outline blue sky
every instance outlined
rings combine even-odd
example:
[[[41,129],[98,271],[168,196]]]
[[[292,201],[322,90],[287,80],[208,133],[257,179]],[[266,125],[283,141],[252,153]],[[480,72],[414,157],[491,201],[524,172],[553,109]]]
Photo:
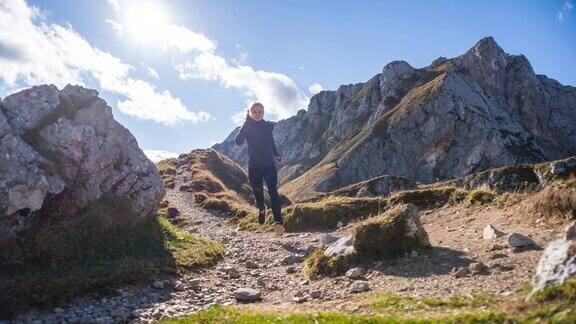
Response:
[[[115,118],[132,132],[150,156],[165,156],[162,152],[181,153],[222,141],[236,125],[235,121],[249,103],[257,100],[265,103],[267,114],[265,118],[274,120],[292,115],[300,108],[305,108],[310,97],[320,89],[336,89],[339,85],[366,81],[392,60],[403,59],[415,67],[423,67],[439,56],[452,57],[463,53],[482,37],[491,35],[508,53],[525,55],[530,61],[536,73],[548,75],[566,85],[576,85],[576,13],[573,0],[543,1],[263,1],[155,1],[151,0],[45,1],[0,0],[0,96],[5,96],[19,89],[39,83],[53,83],[60,87],[70,82],[97,89],[113,109]]]

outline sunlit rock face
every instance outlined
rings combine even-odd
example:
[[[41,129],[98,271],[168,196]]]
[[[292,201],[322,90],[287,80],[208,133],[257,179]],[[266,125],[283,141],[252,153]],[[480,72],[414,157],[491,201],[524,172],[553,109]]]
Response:
[[[74,217],[80,209],[107,193],[131,197],[141,218],[153,213],[163,194],[163,187],[155,165],[144,155],[133,135],[124,127],[114,120],[111,109],[95,90],[69,85],[59,91],[55,85],[40,85],[13,94],[0,101],[0,235],[9,236],[29,228],[35,221],[46,221],[52,217]]]
[[[404,177],[414,181],[430,182],[461,177],[493,167],[516,164],[548,161],[576,155],[576,87],[563,85],[543,75],[535,74],[528,60],[522,55],[509,55],[490,36],[481,40],[465,53],[455,58],[437,58],[427,68],[415,69],[402,60],[388,63],[381,72],[366,82],[341,86],[335,91],[323,91],[312,97],[308,109],[299,111],[297,115],[278,122],[274,132],[277,145],[284,157],[284,164],[280,171],[282,188],[294,198],[305,198],[385,174]],[[236,129],[225,141],[213,147],[244,166],[248,160],[246,148],[233,145]]]

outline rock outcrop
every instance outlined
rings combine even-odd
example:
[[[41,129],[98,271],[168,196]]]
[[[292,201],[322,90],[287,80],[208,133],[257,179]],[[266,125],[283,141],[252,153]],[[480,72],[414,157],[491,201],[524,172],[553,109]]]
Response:
[[[541,290],[550,285],[558,285],[563,283],[568,279],[576,277],[576,224],[572,223],[566,227],[563,237],[550,243],[543,253],[538,265],[533,281],[533,289],[532,294]]]
[[[491,37],[485,37],[462,55],[451,59],[439,58],[426,68],[416,69],[403,61],[390,62],[381,72],[365,83],[341,86],[335,91],[323,91],[312,97],[307,110],[300,110],[295,116],[279,121],[274,131],[274,137],[285,162],[280,172],[280,181],[283,191],[294,199],[305,199],[355,183],[386,174],[403,177],[420,182],[432,182],[464,177],[473,173],[500,166],[548,161],[576,155],[576,87],[563,85],[543,75],[536,75],[525,56],[506,54]],[[237,128],[223,143],[214,145],[215,149],[242,165],[247,161],[246,148],[235,146],[233,141]]]
[[[2,100],[0,110],[0,237],[14,234],[31,227],[35,221],[48,222],[61,220],[75,215],[90,202],[108,193],[130,197],[135,203],[139,215],[144,216],[154,212],[163,195],[162,183],[154,164],[146,158],[133,135],[124,127],[114,120],[111,109],[95,90],[69,85],[59,91],[55,85],[40,85],[11,95]]]

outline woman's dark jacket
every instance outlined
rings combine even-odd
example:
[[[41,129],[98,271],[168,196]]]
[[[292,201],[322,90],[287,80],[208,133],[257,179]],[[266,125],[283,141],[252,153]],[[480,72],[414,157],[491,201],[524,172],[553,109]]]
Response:
[[[274,161],[275,157],[279,156],[274,141],[272,134],[275,125],[276,124],[265,120],[256,121],[249,117],[248,117],[235,138],[236,145],[242,145],[245,139],[248,145],[249,159],[249,168],[262,168],[275,166]]]

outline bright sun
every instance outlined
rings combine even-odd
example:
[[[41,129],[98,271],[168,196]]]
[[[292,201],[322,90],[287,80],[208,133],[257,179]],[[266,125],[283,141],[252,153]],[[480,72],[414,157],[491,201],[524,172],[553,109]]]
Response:
[[[145,44],[157,43],[167,31],[169,24],[169,19],[165,9],[158,3],[150,3],[142,3],[136,4],[126,10],[123,19],[126,32],[130,37],[139,42]]]

